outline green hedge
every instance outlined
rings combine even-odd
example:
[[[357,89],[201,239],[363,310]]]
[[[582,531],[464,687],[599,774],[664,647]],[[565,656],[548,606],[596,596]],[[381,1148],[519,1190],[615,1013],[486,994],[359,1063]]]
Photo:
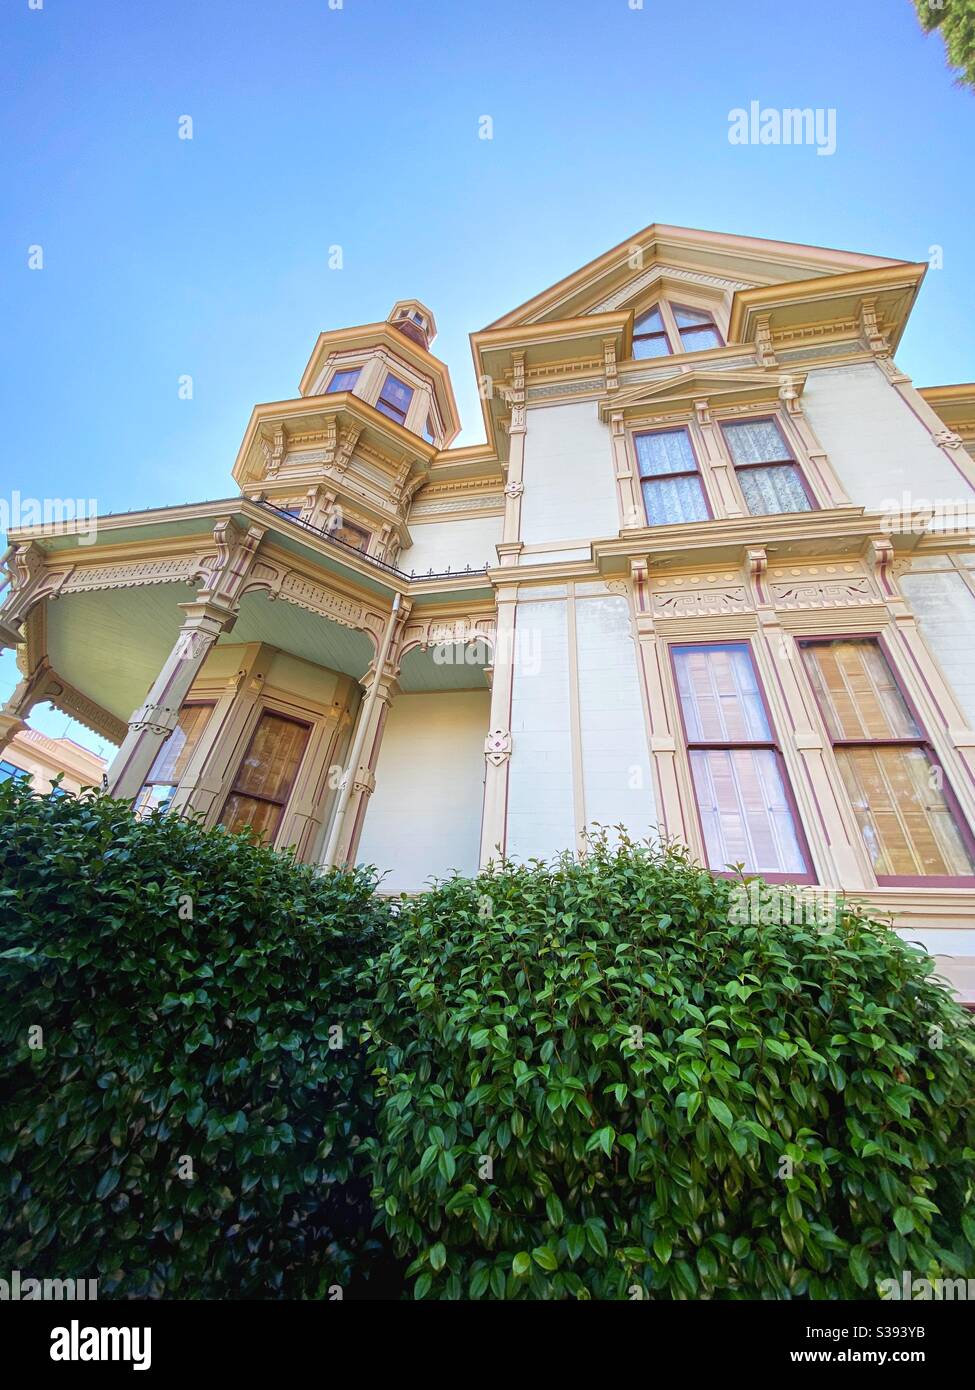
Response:
[[[369,871],[321,876],[247,840],[159,814],[139,823],[125,805],[100,797],[36,797],[10,780],[0,787],[0,1039],[3,1049],[0,1220],[0,1267],[39,1277],[99,1278],[101,1296],[221,1297],[322,1296],[360,1280],[375,1252],[367,1185],[356,1171],[358,1145],[369,1131],[372,1094],[356,1042],[361,1022],[354,978],[364,956],[380,946],[385,917]]]
[[[831,927],[736,923],[730,887],[675,853],[654,854],[625,842],[616,852],[598,840],[587,862],[515,868],[446,883],[404,906],[398,934],[374,966],[376,996],[370,1051],[381,1082],[377,1140],[370,1142],[376,1202],[421,1298],[851,1298],[877,1295],[877,1281],[912,1269],[916,1276],[975,1274],[970,1020],[930,974],[931,962],[886,930],[846,913]]]
[[[0,1163],[0,1267],[37,1278],[98,1278],[100,1296],[311,1298],[401,1295],[425,1298],[872,1297],[881,1278],[973,1276],[972,1022],[930,974],[930,961],[851,912],[830,928],[739,921],[729,886],[681,856],[595,840],[590,857],[454,879],[390,908],[377,898],[372,870],[318,875],[243,838],[158,814],[139,822],[125,805],[100,796],[35,798],[21,783],[0,784]]]

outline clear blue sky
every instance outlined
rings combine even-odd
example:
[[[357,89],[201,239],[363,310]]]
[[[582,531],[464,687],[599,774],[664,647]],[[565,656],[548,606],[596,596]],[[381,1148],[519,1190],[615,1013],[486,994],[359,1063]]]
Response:
[[[971,180],[975,162],[975,95],[955,85],[939,37],[922,35],[910,0],[821,0],[802,8],[768,0],[643,0],[495,0],[347,0],[336,10],[325,0],[42,0],[5,0],[0,21],[2,202],[0,206],[0,373],[4,410],[2,496],[96,497],[102,513],[231,494],[229,471],[253,403],[291,396],[318,331],[383,318],[396,298],[418,296],[436,312],[441,333],[434,350],[449,363],[469,442],[481,427],[467,335],[654,220],[926,261],[931,245],[943,246],[944,269],[930,271],[899,358],[920,385],[972,380],[975,288]],[[764,106],[836,108],[837,153],[825,158],[809,147],[729,145],[728,112],[755,99]],[[65,717],[40,709],[31,721],[51,734],[65,732]],[[12,653],[0,657],[0,699],[16,681]],[[27,270],[28,246],[43,246],[44,270]],[[180,375],[193,375],[194,400],[178,399]],[[493,117],[494,140],[478,139],[478,117]],[[342,245],[344,269],[328,269],[328,247]],[[177,139],[182,115],[193,117],[193,141]]]

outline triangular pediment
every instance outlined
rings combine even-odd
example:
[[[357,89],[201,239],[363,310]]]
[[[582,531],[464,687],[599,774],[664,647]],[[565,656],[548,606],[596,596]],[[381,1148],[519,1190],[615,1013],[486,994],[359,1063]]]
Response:
[[[738,291],[847,272],[903,264],[894,260],[815,247],[658,224],[652,224],[488,326],[492,329],[559,321],[642,306],[659,290],[661,294],[720,300],[727,305]]]
[[[657,379],[638,382],[616,392],[601,404],[600,412],[607,417],[615,413],[634,414],[644,410],[660,413],[692,409],[696,402],[704,402],[714,407],[795,400],[801,393],[805,383],[805,373],[794,373],[784,377],[780,371],[722,371],[693,369],[689,371],[678,371]]]

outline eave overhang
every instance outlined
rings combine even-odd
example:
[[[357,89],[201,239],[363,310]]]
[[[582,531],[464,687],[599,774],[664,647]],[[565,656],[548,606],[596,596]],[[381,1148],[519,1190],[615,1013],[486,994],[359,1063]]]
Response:
[[[232,519],[243,532],[255,525],[266,530],[262,544],[288,551],[315,570],[330,572],[343,582],[391,598],[397,592],[421,602],[446,601],[446,595],[457,593],[486,596],[492,588],[483,570],[455,571],[413,577],[394,567],[382,564],[261,503],[242,496],[210,502],[113,515],[99,519],[97,544],[82,543],[87,521],[67,522],[56,532],[42,526],[12,529],[8,538],[12,546],[36,543],[45,553],[47,567],[67,573],[81,567],[101,566],[122,560],[168,558],[199,552],[213,546],[213,529],[218,521]]]
[[[975,383],[920,388],[919,393],[949,428],[968,444],[975,440]]]
[[[509,390],[517,366],[524,371],[556,364],[571,369],[572,364],[597,358],[602,362],[608,349],[618,362],[631,354],[632,310],[584,316],[539,324],[487,329],[472,334],[470,338],[475,370],[481,389],[482,410],[486,434],[503,460],[506,456],[504,425],[510,412],[511,400]]]
[[[766,325],[774,348],[792,341],[807,341],[812,333],[821,338],[857,336],[863,334],[864,309],[871,308],[878,328],[893,352],[901,338],[927,268],[925,263],[896,263],[890,265],[735,291],[728,332],[728,343],[754,344],[761,326]]]
[[[656,263],[760,286],[863,269],[902,265],[902,261],[833,249],[654,223],[649,225],[487,326],[490,330],[553,319],[563,319],[586,312]]]
[[[340,445],[343,431],[355,438],[355,448],[363,447],[394,470],[406,464],[410,467],[410,476],[425,476],[440,451],[352,393],[340,392],[325,395],[259,404],[253,410],[232,471],[234,479],[243,490],[266,481],[266,449],[271,447],[274,432],[281,427],[286,435],[317,431],[334,436],[336,448]]]

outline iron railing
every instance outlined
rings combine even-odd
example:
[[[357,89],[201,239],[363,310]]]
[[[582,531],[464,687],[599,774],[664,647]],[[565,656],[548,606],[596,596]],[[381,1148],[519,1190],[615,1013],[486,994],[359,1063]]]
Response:
[[[257,504],[346,552],[353,554],[368,565],[408,582],[463,578],[487,574],[488,563],[481,567],[467,566],[461,569],[436,572],[431,569],[426,573],[407,572],[388,562],[369,555],[350,543],[342,540],[327,528],[316,526],[263,499]]]

